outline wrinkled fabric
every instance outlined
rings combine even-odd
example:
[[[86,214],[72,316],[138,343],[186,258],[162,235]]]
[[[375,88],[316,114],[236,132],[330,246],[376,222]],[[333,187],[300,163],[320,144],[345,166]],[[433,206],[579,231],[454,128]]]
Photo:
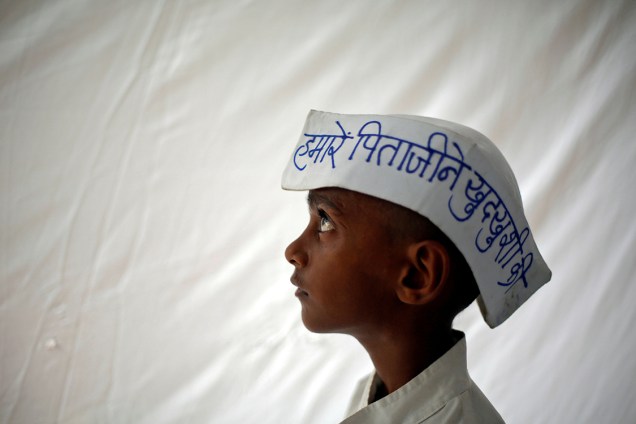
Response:
[[[636,415],[636,331],[636,260],[636,195],[636,119],[636,11],[631,0],[516,1],[361,1],[161,1],[33,0],[0,2],[0,423],[222,423],[321,424],[341,421],[356,382],[372,370],[371,362],[355,340],[341,335],[310,334],[303,326],[283,250],[307,224],[306,195],[280,191],[280,177],[308,110],[433,116],[471,126],[496,142],[517,176],[528,222],[554,277],[505,323],[490,331],[473,305],[455,321],[467,335],[469,373],[508,423],[634,423]]]

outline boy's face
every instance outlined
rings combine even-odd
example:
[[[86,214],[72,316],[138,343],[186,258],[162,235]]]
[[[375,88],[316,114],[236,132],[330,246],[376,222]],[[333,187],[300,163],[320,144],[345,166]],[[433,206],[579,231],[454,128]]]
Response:
[[[394,283],[399,280],[401,257],[402,251],[390,235],[386,208],[381,207],[381,200],[348,190],[333,188],[310,190],[308,198],[310,219],[307,227],[298,238],[287,247],[284,255],[295,268],[291,280],[298,288],[296,295],[302,304],[302,319],[308,329],[315,332],[339,332],[354,335],[373,333],[390,321],[392,307],[398,302],[394,289]]]

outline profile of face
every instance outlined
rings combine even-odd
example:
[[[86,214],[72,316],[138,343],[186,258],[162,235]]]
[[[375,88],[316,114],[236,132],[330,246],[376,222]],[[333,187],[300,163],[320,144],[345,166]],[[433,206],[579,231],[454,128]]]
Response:
[[[310,191],[308,196],[309,212],[309,223],[302,233],[285,249],[285,257],[295,268],[290,281],[297,287],[296,294],[302,306],[302,321],[308,329],[315,332],[335,332],[361,336],[375,332],[387,322],[393,307],[399,302],[396,296],[393,282],[398,281],[402,256],[389,232],[388,217],[384,209],[378,206],[381,200],[352,191],[336,188],[325,188]]]

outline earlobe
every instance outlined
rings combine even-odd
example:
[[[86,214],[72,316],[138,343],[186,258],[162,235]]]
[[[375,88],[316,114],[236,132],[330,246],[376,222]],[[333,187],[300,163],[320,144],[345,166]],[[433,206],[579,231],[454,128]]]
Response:
[[[446,287],[450,271],[450,256],[447,250],[440,242],[433,240],[427,240],[415,243],[408,247],[408,262],[405,266],[397,291],[398,298],[405,303],[413,305],[422,305],[438,299],[443,293]]]

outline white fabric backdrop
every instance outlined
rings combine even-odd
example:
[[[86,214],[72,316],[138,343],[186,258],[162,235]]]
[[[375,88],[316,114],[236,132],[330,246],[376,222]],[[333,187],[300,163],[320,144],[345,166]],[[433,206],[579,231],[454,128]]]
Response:
[[[632,1],[328,1],[40,1],[0,1],[0,423],[334,423],[341,418],[356,381],[372,367],[364,351],[348,336],[310,334],[302,326],[282,250],[306,224],[305,195],[280,191],[280,175],[310,108],[346,113],[409,113],[454,120],[479,129],[499,145],[517,173],[531,226],[555,277],[515,315],[498,329],[490,331],[473,305],[458,320],[458,327],[467,331],[470,372],[509,423],[623,423],[636,421],[635,257],[636,109],[636,11]]]

